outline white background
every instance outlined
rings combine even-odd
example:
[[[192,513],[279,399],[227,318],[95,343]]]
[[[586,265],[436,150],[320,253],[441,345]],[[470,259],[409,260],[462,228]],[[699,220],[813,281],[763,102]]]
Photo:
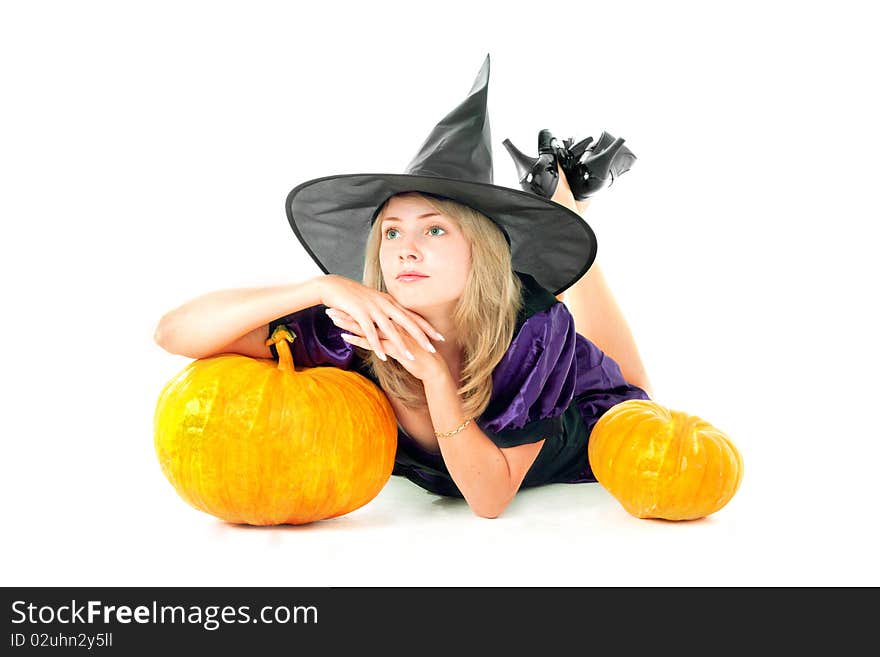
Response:
[[[0,576],[4,585],[192,585],[325,586],[368,585],[880,585],[877,562],[878,459],[877,174],[876,26],[859,3],[623,3],[446,2],[424,9],[420,3],[6,2],[0,12],[0,175],[2,224],[2,491],[5,541]],[[229,525],[185,505],[164,477],[153,450],[152,416],[161,386],[190,361],[159,349],[152,334],[162,313],[210,290],[299,281],[320,273],[288,227],[283,205],[289,189],[308,179],[336,173],[401,172],[436,122],[466,95],[487,53],[492,61],[489,96],[496,183],[516,187],[515,170],[500,142],[506,137],[533,153],[539,128],[579,139],[606,130],[625,139],[639,159],[631,171],[595,198],[587,217],[599,237],[599,261],[638,341],[658,402],[705,418],[729,434],[743,453],[746,477],[731,504],[703,521],[676,523],[633,519],[599,484],[556,485],[522,491],[499,519],[480,519],[460,500],[441,499],[395,476],[371,503],[343,517],[300,527],[258,528]]]

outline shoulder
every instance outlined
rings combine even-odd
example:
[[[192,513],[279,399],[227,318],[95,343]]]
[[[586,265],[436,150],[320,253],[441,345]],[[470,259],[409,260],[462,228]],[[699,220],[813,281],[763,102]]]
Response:
[[[520,272],[515,272],[522,282],[522,306],[518,314],[513,337],[508,349],[515,351],[525,348],[532,349],[543,345],[550,340],[556,341],[573,342],[575,333],[574,320],[567,306],[556,298],[550,291],[540,285],[533,276]]]
[[[514,334],[516,335],[526,321],[539,314],[551,309],[556,304],[563,305],[550,291],[540,285],[532,275],[522,272],[515,271],[516,276],[520,279],[522,290],[521,298],[522,306],[518,315]]]

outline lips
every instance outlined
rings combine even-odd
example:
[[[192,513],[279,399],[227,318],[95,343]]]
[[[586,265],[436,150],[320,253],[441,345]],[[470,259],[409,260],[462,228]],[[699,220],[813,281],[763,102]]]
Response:
[[[416,272],[403,272],[397,275],[397,279],[408,279],[423,278],[427,278],[427,276]]]

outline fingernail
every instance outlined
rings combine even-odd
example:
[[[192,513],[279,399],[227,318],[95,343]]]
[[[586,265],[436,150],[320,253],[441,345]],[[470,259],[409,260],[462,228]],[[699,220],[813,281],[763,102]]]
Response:
[[[443,341],[446,341],[444,337],[439,333],[437,333],[438,340],[439,339]]]
[[[432,353],[436,353],[436,349],[434,348],[432,344],[428,343],[427,342],[426,348]]]
[[[415,358],[413,354],[411,352],[407,351],[406,353],[407,357],[411,360],[415,360]]]
[[[386,355],[382,352],[378,352],[378,356],[384,361],[387,361],[387,359]]]

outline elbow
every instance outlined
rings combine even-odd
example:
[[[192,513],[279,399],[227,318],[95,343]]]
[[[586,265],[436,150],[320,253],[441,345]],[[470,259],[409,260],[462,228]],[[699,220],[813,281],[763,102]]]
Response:
[[[476,516],[487,519],[493,519],[499,517],[507,507],[509,500],[505,500],[503,504],[484,504],[478,505],[469,503],[469,506]]]
[[[193,359],[201,359],[217,354],[217,350],[212,351],[201,348],[192,340],[191,333],[183,331],[163,316],[154,332],[154,340],[157,345],[170,354]]]
[[[493,519],[500,516],[515,496],[517,491],[495,490],[490,493],[480,497],[472,495],[465,497],[469,507],[477,517],[489,519]]]
[[[186,355],[175,342],[175,336],[176,332],[165,315],[159,322],[156,327],[153,336],[155,343],[160,347],[171,354],[180,355]]]
[[[165,322],[165,318],[163,317],[156,326],[153,336],[154,342],[159,346],[167,350],[167,337],[168,331]]]

